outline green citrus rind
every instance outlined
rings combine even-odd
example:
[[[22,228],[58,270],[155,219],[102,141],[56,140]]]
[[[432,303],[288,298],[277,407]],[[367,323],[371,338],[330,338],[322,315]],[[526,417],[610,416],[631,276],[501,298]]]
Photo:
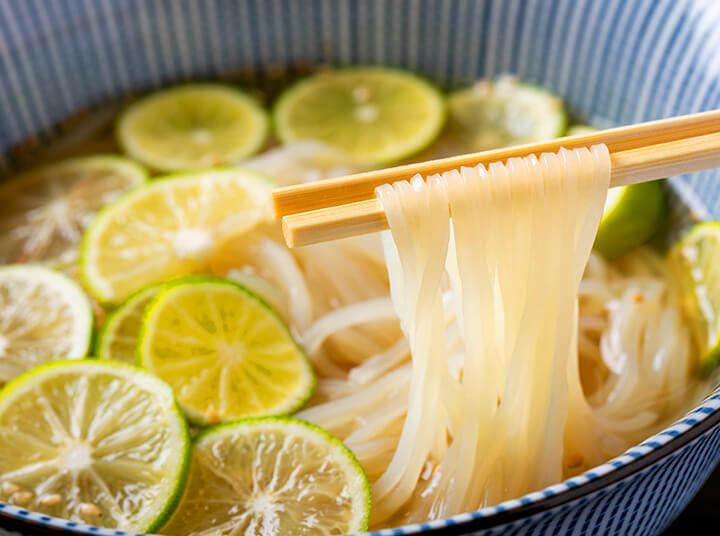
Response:
[[[317,381],[314,371],[303,349],[294,338],[288,326],[276,310],[262,297],[242,284],[231,280],[213,276],[197,275],[191,275],[177,278],[166,284],[162,290],[146,305],[140,332],[138,350],[139,361],[142,367],[149,371],[154,373],[153,360],[149,347],[151,343],[152,325],[159,313],[164,301],[178,289],[182,289],[195,285],[222,285],[238,291],[258,303],[265,312],[272,317],[278,328],[282,329],[297,351],[296,355],[303,367],[303,374],[304,380],[297,392],[287,399],[287,403],[271,413],[251,416],[256,417],[271,415],[286,415],[294,413],[305,406],[315,392]],[[178,396],[178,402],[183,409],[188,420],[195,425],[203,427],[218,424],[208,418],[204,412],[183,404],[182,397]],[[236,416],[229,420],[236,420],[246,416]]]
[[[563,136],[567,128],[567,115],[560,97],[542,87],[517,81],[513,78],[501,79],[494,81],[481,81],[472,86],[454,91],[448,97],[449,116],[447,134],[459,147],[468,152],[481,151],[527,143],[538,142]],[[528,118],[534,119],[533,130],[528,129]],[[509,113],[514,107],[516,113]],[[497,88],[507,87],[501,91]],[[523,133],[519,127],[524,127]]]
[[[315,139],[337,147],[363,162],[376,165],[388,165],[405,159],[427,148],[439,135],[444,125],[447,113],[444,96],[432,83],[413,73],[401,69],[369,66],[354,66],[316,73],[297,82],[282,93],[273,107],[272,118],[276,136],[284,143],[306,139]],[[293,116],[298,110],[327,112],[328,95],[338,97],[337,87],[344,83],[354,82],[354,76],[362,81],[362,77],[374,77],[376,82],[385,78],[385,83],[406,84],[405,90],[414,92],[413,97],[424,102],[426,117],[420,128],[403,139],[394,139],[373,151],[362,151],[352,144],[344,145],[338,142],[337,132],[350,132],[348,125],[352,117],[342,118],[347,109],[347,99],[340,103],[341,113],[331,117],[333,121],[338,121],[340,125],[331,125],[332,132],[328,132],[328,123],[305,121],[299,123],[293,120]],[[397,124],[397,119],[384,121],[380,119],[375,130],[382,135],[382,125]],[[352,138],[355,142],[359,138],[355,134]]]
[[[149,173],[146,167],[133,159],[124,156],[107,153],[102,153],[89,156],[74,157],[27,170],[11,178],[2,184],[0,190],[3,194],[7,190],[11,191],[18,188],[21,184],[25,186],[28,180],[37,179],[48,172],[65,168],[82,167],[106,167],[118,169],[122,169],[124,174],[136,181],[137,185],[141,185],[149,180]]]
[[[215,83],[192,83],[159,90],[144,97],[127,107],[118,120],[116,127],[116,137],[124,152],[158,171],[169,172],[208,168],[235,163],[259,151],[266,143],[270,130],[270,121],[267,113],[256,98],[243,90],[227,85]],[[228,123],[222,124],[223,119],[228,120],[230,109],[224,114],[217,114],[217,105],[232,106],[234,115],[239,114],[248,125],[233,124],[229,127],[239,130],[243,127],[250,130],[241,143],[223,148],[207,146],[216,155],[210,160],[179,157],[177,151],[166,150],[164,155],[157,147],[153,149],[139,140],[140,135],[146,135],[139,122],[154,128],[165,123],[171,133],[173,125],[178,128],[178,143],[184,136],[188,147],[194,143],[192,136],[193,129],[212,134],[214,125],[216,129],[227,127]],[[226,135],[238,141],[240,132],[227,132]],[[197,101],[195,108],[179,103],[192,101],[194,96]],[[146,134],[149,139],[155,137],[163,141],[167,140],[167,136]],[[183,134],[181,130],[189,126],[182,121],[196,122]],[[207,112],[216,114],[208,122]],[[161,109],[170,105],[170,112]]]
[[[131,190],[101,209],[85,232],[82,240],[80,256],[80,276],[93,297],[105,306],[113,306],[130,296],[117,296],[110,287],[109,283],[99,274],[94,261],[99,253],[93,248],[98,248],[97,243],[102,234],[111,224],[111,220],[123,210],[129,210],[128,206],[147,195],[184,182],[199,184],[213,177],[221,178],[237,175],[239,180],[248,186],[247,191],[255,197],[258,207],[268,204],[265,198],[272,189],[272,183],[264,173],[238,168],[221,167],[208,170],[171,174],[157,178],[147,185]],[[143,287],[160,281],[149,281],[134,290],[131,294]],[[183,276],[187,274],[171,274],[167,278]]]
[[[139,303],[147,299],[145,306],[151,301],[151,297],[155,295],[164,287],[165,283],[157,283],[146,286],[134,293],[108,315],[102,325],[97,335],[94,348],[95,358],[120,361],[131,363],[130,359],[124,358],[120,358],[112,352],[111,347],[116,331],[120,328],[121,324],[129,314],[135,313]],[[140,365],[136,350],[133,354],[132,363]],[[142,309],[140,313],[142,316]]]
[[[61,290],[62,294],[68,298],[68,304],[73,308],[73,318],[78,322],[78,332],[74,334],[78,339],[70,351],[66,359],[81,359],[87,355],[91,348],[93,321],[93,310],[90,302],[80,286],[72,279],[63,273],[55,271],[40,265],[30,264],[5,265],[0,267],[0,281],[4,275],[18,274],[21,279],[27,279],[36,278],[50,285],[54,288]]]
[[[369,479],[364,469],[350,449],[336,437],[326,430],[316,425],[303,420],[291,417],[275,416],[251,417],[236,420],[217,425],[200,432],[193,440],[193,449],[213,444],[216,439],[261,428],[288,431],[327,447],[329,456],[342,463],[343,472],[348,478],[348,482],[352,490],[353,502],[358,510],[351,524],[347,528],[347,533],[356,533],[368,531],[372,500],[371,487]],[[177,510],[181,511],[182,502]]]
[[[672,268],[677,270],[677,277],[683,295],[686,312],[695,344],[700,353],[699,372],[701,376],[706,377],[720,364],[720,282],[713,275],[713,271],[719,266],[713,262],[710,266],[701,265],[696,245],[707,236],[714,241],[712,258],[716,257],[713,250],[717,249],[717,255],[720,256],[720,222],[714,221],[696,223],[673,247],[669,254]]]
[[[81,229],[87,224],[84,216],[96,213],[105,198],[98,195],[112,193],[118,195],[146,183],[149,177],[147,169],[135,161],[123,156],[108,154],[76,157],[45,165],[22,172],[0,185],[0,207],[28,193],[33,200],[30,204],[19,207],[10,207],[10,221],[15,227],[29,225],[31,220],[20,222],[17,218],[24,212],[36,213],[39,208],[40,223],[33,221],[32,226],[45,225],[54,218],[67,217],[72,221],[65,223]],[[56,227],[51,233],[49,249],[63,247],[60,251],[24,255],[24,250],[15,252],[15,256],[11,255],[11,246],[21,247],[22,240],[7,237],[11,245],[4,245],[0,258],[2,263],[17,262],[21,257],[27,262],[38,262],[57,269],[76,262],[73,254],[78,245],[72,236]],[[85,187],[92,184],[93,180],[82,182],[83,174],[89,178],[103,180],[109,176],[116,177],[117,183],[107,184],[105,190],[97,189],[88,191]],[[50,196],[60,195],[59,213],[51,209],[51,205],[56,199]],[[9,235],[13,229],[7,228],[7,222],[3,231]],[[78,206],[82,206],[87,212],[78,212]],[[83,187],[74,190],[76,181]]]
[[[602,217],[594,243],[594,249],[609,259],[614,259],[645,243],[654,236],[664,215],[665,207],[664,193],[661,181],[650,182],[620,187],[619,198],[612,207],[608,207]]]
[[[12,403],[25,393],[30,393],[39,383],[55,374],[78,369],[87,371],[91,369],[100,369],[113,372],[129,381],[138,382],[156,397],[165,403],[167,410],[176,416],[176,438],[181,442],[177,446],[179,458],[175,466],[176,470],[173,480],[174,484],[166,493],[167,500],[160,506],[147,523],[125,529],[133,532],[150,533],[160,529],[168,520],[179,504],[189,474],[191,454],[191,441],[188,428],[172,391],[165,383],[138,367],[115,361],[82,360],[80,361],[56,361],[35,368],[9,382],[0,392],[0,415],[11,408]]]

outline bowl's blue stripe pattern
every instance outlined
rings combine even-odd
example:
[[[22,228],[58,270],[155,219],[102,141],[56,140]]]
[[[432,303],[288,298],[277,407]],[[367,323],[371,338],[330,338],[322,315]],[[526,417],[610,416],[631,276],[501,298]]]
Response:
[[[259,73],[271,69],[295,73],[308,63],[340,65],[355,63],[383,64],[417,69],[443,86],[454,87],[482,77],[512,72],[564,95],[569,110],[601,127],[720,107],[720,2],[713,0],[456,0],[448,3],[435,0],[194,0],[0,0],[0,176],[13,172],[13,161],[6,151],[26,138],[52,136],[54,124],[70,114],[113,96],[192,78],[212,78],[234,72]],[[481,534],[657,534],[690,499],[719,459],[720,431],[715,427],[679,450],[613,484],[536,515],[485,531]],[[375,534],[385,536],[440,529],[530,506],[602,479],[655,451],[665,449],[719,410],[720,395],[716,395],[671,427],[610,462],[571,480],[479,512]],[[672,178],[673,189],[697,216],[720,218],[720,170]],[[15,517],[89,534],[89,526],[40,516],[0,502],[0,510]],[[120,536],[122,532],[93,529],[95,534]],[[673,205],[673,217],[683,217],[682,207]]]

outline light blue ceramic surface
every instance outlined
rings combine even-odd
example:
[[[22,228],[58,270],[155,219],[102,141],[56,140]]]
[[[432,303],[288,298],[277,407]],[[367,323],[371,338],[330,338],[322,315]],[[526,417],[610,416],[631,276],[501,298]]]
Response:
[[[0,176],[12,172],[13,162],[6,152],[15,144],[31,136],[51,136],[53,125],[77,110],[93,106],[112,96],[192,78],[211,78],[230,72],[254,72],[259,78],[267,67],[294,72],[309,63],[395,65],[417,70],[444,86],[456,86],[479,78],[511,72],[563,95],[570,110],[599,126],[621,124],[720,107],[720,3],[716,0],[261,0],[0,0]],[[652,535],[668,525],[694,495],[720,458],[720,395],[714,395],[675,425],[618,458],[583,475],[528,496],[477,512],[423,525],[382,531],[381,535],[400,535],[428,531],[438,534],[605,534]],[[701,218],[720,217],[720,170],[673,178],[674,212],[681,220],[684,213],[680,200]],[[110,536],[123,534],[44,517],[0,503],[0,525],[4,516],[33,523],[22,532],[35,535],[41,526]]]

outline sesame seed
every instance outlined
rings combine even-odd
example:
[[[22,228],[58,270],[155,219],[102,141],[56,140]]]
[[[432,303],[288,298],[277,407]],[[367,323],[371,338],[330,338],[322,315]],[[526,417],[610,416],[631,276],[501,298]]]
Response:
[[[221,417],[213,405],[210,405],[206,411],[206,416],[208,420],[212,423],[218,423],[222,421]]]
[[[59,504],[62,500],[62,496],[59,494],[49,494],[47,495],[43,495],[38,501],[39,504],[43,506],[54,506]]]
[[[85,516],[92,517],[102,517],[102,513],[100,509],[96,505],[92,503],[80,503],[79,508],[80,513]]]
[[[22,506],[26,505],[33,499],[34,495],[32,492],[26,491],[20,491],[12,495],[11,499],[13,503],[17,505]]]
[[[21,488],[15,484],[11,482],[4,482],[0,488],[2,491],[3,495],[8,496],[9,496],[22,490],[21,489]]]

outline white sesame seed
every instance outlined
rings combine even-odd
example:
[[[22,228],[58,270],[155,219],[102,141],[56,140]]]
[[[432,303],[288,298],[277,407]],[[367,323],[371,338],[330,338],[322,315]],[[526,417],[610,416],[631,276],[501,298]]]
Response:
[[[222,421],[220,414],[215,409],[213,405],[211,405],[207,408],[206,412],[206,416],[208,420],[212,423],[218,423]]]
[[[85,516],[92,517],[102,517],[102,513],[100,509],[96,505],[92,503],[80,503],[79,508],[80,513]]]
[[[12,495],[11,499],[13,503],[17,505],[22,506],[26,505],[33,499],[34,495],[32,492],[26,491],[20,491]]]
[[[3,495],[8,496],[9,496],[22,490],[21,489],[21,488],[15,484],[11,482],[4,482],[0,488],[2,491]]]
[[[39,504],[43,506],[54,506],[59,504],[62,500],[62,496],[59,494],[49,494],[47,495],[43,495],[38,501]]]

